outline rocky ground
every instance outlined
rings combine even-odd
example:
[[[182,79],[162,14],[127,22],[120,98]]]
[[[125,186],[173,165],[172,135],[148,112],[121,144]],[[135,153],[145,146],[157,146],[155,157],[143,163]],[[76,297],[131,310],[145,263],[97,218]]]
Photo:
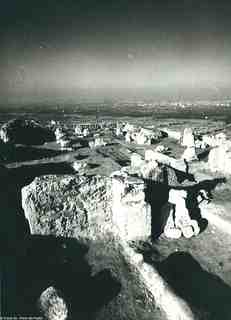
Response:
[[[7,297],[3,301],[2,308],[3,314],[28,316],[39,315],[34,303],[35,297],[52,285],[64,291],[71,310],[69,319],[147,319],[165,320],[166,316],[142,282],[137,273],[124,257],[119,245],[110,238],[93,242],[82,243],[77,240],[30,235],[21,204],[21,188],[33,181],[35,177],[52,174],[74,174],[72,163],[77,160],[88,164],[86,176],[97,175],[109,176],[113,172],[130,163],[130,154],[134,150],[143,155],[147,147],[128,144],[115,139],[110,145],[91,150],[87,147],[76,147],[73,151],[63,150],[54,142],[49,142],[45,145],[28,147],[18,146],[11,150],[4,161],[8,170],[2,176],[0,195],[3,223],[1,223],[1,265],[2,297]],[[231,319],[229,304],[231,293],[231,235],[214,220],[205,221],[200,234],[190,239],[169,240],[162,235],[159,239],[142,242],[131,242],[131,248],[144,255],[144,261],[156,268],[172,289],[190,305],[197,319],[206,320]],[[228,176],[225,183],[220,183],[214,188],[214,181],[223,175],[213,174],[208,170],[205,159],[192,165],[191,171],[197,181],[211,186],[213,198],[208,206],[201,204],[200,212],[203,218],[203,210],[208,210],[229,224],[231,220],[230,212],[231,204],[231,183]],[[184,149],[171,139],[167,138],[159,143],[170,147],[171,155],[178,158]],[[210,122],[208,126],[210,130],[220,129],[223,124]],[[182,128],[188,125],[187,120],[176,121],[175,128]],[[208,123],[196,121],[191,122],[202,130]],[[143,119],[135,120],[142,123]],[[147,121],[147,126],[153,123]]]

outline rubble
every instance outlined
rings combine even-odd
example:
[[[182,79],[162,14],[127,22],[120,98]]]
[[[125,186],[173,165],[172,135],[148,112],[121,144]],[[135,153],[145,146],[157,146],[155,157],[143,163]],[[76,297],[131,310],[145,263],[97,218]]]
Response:
[[[205,149],[209,147],[209,144],[204,141],[202,137],[201,139],[196,139],[195,142],[195,147],[201,149]]]
[[[181,132],[176,131],[168,129],[169,128],[161,128],[161,131],[168,136],[168,137],[173,139],[179,141],[181,140],[182,136]]]
[[[59,140],[59,145],[60,143],[61,148],[66,148],[71,147],[72,143],[71,140],[67,139],[68,138],[64,138]]]
[[[136,168],[140,167],[143,163],[143,161],[142,156],[136,153],[132,153],[131,156],[131,166],[132,168]]]
[[[47,289],[43,291],[38,300],[38,306],[39,310],[45,319],[50,320],[63,320],[67,319],[68,313],[68,308],[66,303],[55,288],[51,286],[47,288]]]
[[[162,171],[158,163],[154,160],[155,161],[147,161],[142,164],[140,168],[139,175],[144,179],[150,179],[156,181],[160,180],[159,179],[159,177],[162,173]]]
[[[178,190],[170,189],[168,203],[163,206],[162,211],[162,215],[167,218],[167,220],[164,229],[164,233],[166,237],[171,238],[179,238],[183,235],[186,238],[190,238],[199,234],[200,230],[199,226],[196,220],[191,219],[186,205],[187,192],[184,190]]]
[[[90,133],[89,129],[88,128],[84,128],[82,132],[83,136],[83,137],[87,137]]]
[[[164,154],[169,152],[169,148],[162,145],[158,145],[155,149],[156,152],[159,152]]]
[[[150,161],[154,160],[155,162],[156,158],[156,154],[153,150],[149,149],[145,150],[145,157],[144,155],[145,161]]]
[[[154,142],[156,142],[160,140],[163,136],[163,135],[162,131],[158,130],[149,129],[141,127],[135,127],[135,126],[128,123],[126,123],[126,124],[122,130],[125,136],[125,141],[128,143],[133,143],[141,145],[150,145]],[[116,135],[119,135],[119,131],[118,129],[118,134]]]
[[[185,128],[183,133],[182,140],[182,146],[186,146],[187,148],[190,147],[195,147],[195,139],[193,131],[191,128]]]
[[[124,126],[122,130],[123,133],[131,132],[134,131],[134,125],[131,124],[127,122]]]
[[[0,138],[6,143],[20,144],[29,145],[41,145],[47,142],[55,140],[55,136],[52,130],[48,128],[42,126],[37,122],[33,120],[13,119],[2,125],[0,132]]]
[[[106,143],[103,138],[103,136],[102,138],[99,134],[95,134],[97,135],[94,135],[94,140],[89,141],[89,147],[92,149],[98,147],[107,145],[106,144]]]
[[[78,124],[75,128],[75,134],[78,135],[82,135],[82,130],[80,126]]]
[[[170,164],[169,166],[169,161],[159,161],[164,159],[158,156],[159,154],[162,155],[161,153],[158,153],[151,150],[145,150],[145,160],[139,154],[133,153],[131,156],[131,168],[133,172],[143,179],[146,179],[173,186],[178,186],[179,184],[174,168]],[[171,159],[171,158],[167,156],[167,159]]]
[[[131,143],[132,141],[131,137],[131,133],[129,132],[128,131],[125,135],[125,140],[127,143]]]
[[[66,136],[66,134],[62,128],[61,127],[57,127],[59,128],[56,128],[55,133],[56,141],[58,142]]]
[[[183,153],[181,157],[183,159],[187,161],[188,162],[189,162],[193,161],[198,160],[198,156],[197,156],[195,147],[187,147]]]
[[[226,141],[227,139],[225,134],[221,132],[222,133],[220,133],[216,135],[203,135],[202,140],[203,143],[211,147],[215,147],[223,145],[223,144],[227,142]]]
[[[72,164],[72,168],[77,172],[80,174],[84,174],[85,170],[87,166],[87,163],[82,161],[74,161]]]
[[[179,160],[169,156],[162,153],[150,150],[146,150],[145,153],[145,159],[147,160],[149,159],[168,166],[180,171],[187,172],[187,167],[185,163],[182,159],[179,159]]]
[[[221,146],[216,147],[210,151],[209,155],[208,160],[209,169],[213,172],[220,172],[224,174],[230,175],[231,173],[231,165],[230,167],[231,159],[231,142],[227,140],[227,142],[220,145]]]
[[[75,130],[74,130],[76,134],[80,135],[83,134],[83,131],[86,130],[85,132],[89,132],[89,133],[93,131],[95,131],[101,128],[102,127],[102,123],[99,123],[98,121],[95,121],[91,122],[81,122],[76,125]]]
[[[188,162],[190,162],[198,159],[196,152],[195,139],[193,131],[191,128],[185,128],[183,133],[181,145],[186,147],[186,148],[181,157],[181,159],[185,160]]]
[[[142,128],[135,134],[133,139],[136,144],[142,144],[140,145],[146,144],[150,145],[151,144],[151,140],[153,136],[153,131],[151,130],[146,129]]]
[[[118,122],[116,123],[115,134],[117,136],[121,136],[123,133],[122,127],[120,123]]]
[[[144,183],[142,179],[134,178],[127,176],[124,174],[117,174],[112,174],[112,220],[114,225],[118,228],[121,238],[128,240],[145,239],[151,236],[151,210],[150,205],[145,202]]]

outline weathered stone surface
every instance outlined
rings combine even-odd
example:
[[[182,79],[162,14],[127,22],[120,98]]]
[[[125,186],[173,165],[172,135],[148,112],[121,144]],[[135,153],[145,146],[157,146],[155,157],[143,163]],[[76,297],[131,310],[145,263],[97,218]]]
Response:
[[[193,160],[198,160],[198,158],[196,152],[195,147],[187,147],[183,153],[181,157],[183,159],[187,161],[188,162],[195,161]]]
[[[96,176],[91,177],[70,175],[58,176],[44,176],[37,178],[29,185],[22,189],[22,204],[26,217],[29,221],[30,229],[32,234],[50,235],[83,239],[95,239],[103,237],[107,232],[112,233],[119,233],[120,237],[127,240],[146,238],[151,235],[151,217],[150,206],[145,202],[144,183],[142,179],[131,177],[126,173],[114,172],[111,178]]]
[[[160,172],[158,167],[159,167],[158,163],[155,161],[146,161],[141,165],[140,170],[140,176],[145,179],[157,180]]]
[[[169,128],[163,128],[161,129],[163,133],[167,135],[168,137],[178,141],[180,141],[181,137],[182,137],[181,132],[176,131],[168,129]]]
[[[146,144],[150,145],[151,143],[151,139],[152,135],[148,134],[141,129],[134,137],[134,142],[140,145],[145,144]]]
[[[38,177],[29,185],[22,189],[22,204],[26,217],[29,221],[30,229],[32,234],[52,235],[57,236],[80,238],[94,238],[104,233],[109,226],[111,219],[110,194],[110,178],[97,176],[89,177],[73,175],[67,175],[61,176],[51,175]]]
[[[224,143],[218,147],[215,148],[210,151],[208,159],[208,163],[209,167],[212,172],[220,172],[224,174],[230,175],[231,173],[231,145],[230,141],[226,141],[228,142]]]
[[[132,153],[131,158],[131,167],[140,167],[143,163],[143,161],[141,155],[140,155],[136,153]]]
[[[51,286],[52,287],[48,287],[45,291],[43,291],[38,300],[38,307],[41,313],[44,317],[45,319],[50,320],[63,320],[67,319],[68,314],[68,310],[67,305],[64,300],[60,295],[55,288]]]
[[[172,168],[167,166],[165,167],[164,165],[163,169],[165,173],[163,174],[164,178],[163,183],[167,184],[167,185],[172,187],[175,186],[179,186],[180,184],[177,177],[175,170]]]
[[[211,147],[221,146],[225,143],[227,142],[227,138],[225,134],[221,132],[221,133],[214,135],[207,135],[207,134],[202,136],[202,142],[207,145]]]
[[[185,128],[184,131],[182,141],[182,145],[188,147],[195,147],[195,140],[193,132],[194,131],[190,128]]]
[[[95,135],[94,139],[90,141],[89,142],[89,147],[92,149],[98,147],[107,145],[106,144],[106,143],[103,138],[104,137],[102,137],[97,134],[98,135]]]
[[[80,174],[84,174],[86,170],[87,166],[87,162],[83,161],[79,161],[77,160],[72,163],[72,168],[77,172]]]
[[[145,154],[144,158],[145,156],[145,161],[153,161],[154,160],[155,162],[155,152],[153,150],[149,149],[145,150]]]
[[[149,159],[147,160],[143,160],[141,156],[134,153],[131,157],[131,167],[138,176],[144,179],[147,179],[155,181],[159,183],[163,183],[172,186],[178,186],[179,184],[177,176],[174,169],[171,167],[167,165],[159,163],[155,160],[155,155],[156,153],[151,150],[147,150],[145,154],[145,159]]]
[[[60,127],[56,128],[56,129],[54,133],[55,133],[56,141],[59,142],[62,138],[63,140],[66,135],[66,132]]]
[[[148,145],[149,145],[160,140],[163,136],[163,132],[159,130],[157,130],[139,127],[135,127],[135,126],[128,123],[124,126],[123,131],[125,135],[125,141],[128,143],[135,143],[141,145],[145,144]],[[119,135],[119,131],[118,134],[116,135]]]
[[[132,139],[131,141],[131,136],[130,132],[127,132],[125,136],[125,140],[127,143],[131,143]]]
[[[171,238],[180,238],[182,234],[184,237],[189,238],[194,235],[198,235],[200,231],[197,221],[190,218],[188,210],[186,204],[187,192],[183,190],[170,189],[168,203],[162,207],[162,213],[165,217],[168,216],[164,229],[164,233],[166,237]]]
[[[7,142],[16,144],[35,145],[40,145],[46,142],[55,140],[55,136],[52,130],[48,128],[42,127],[40,124],[33,120],[14,119],[6,123],[1,127],[0,134],[1,139],[6,143]]]
[[[156,161],[161,164],[169,166],[177,170],[185,172],[187,171],[186,165],[182,159],[179,159],[179,160],[164,154],[159,152],[148,150],[147,149],[145,159],[151,159]]]
[[[164,154],[168,152],[169,150],[169,148],[164,146],[165,145],[158,145],[155,149],[156,152],[159,152]]]
[[[121,238],[128,240],[143,239],[148,238],[151,234],[151,210],[149,204],[145,203],[144,184],[143,180],[136,178],[132,178],[125,175],[114,175],[112,178],[112,216],[113,224],[118,228]]]

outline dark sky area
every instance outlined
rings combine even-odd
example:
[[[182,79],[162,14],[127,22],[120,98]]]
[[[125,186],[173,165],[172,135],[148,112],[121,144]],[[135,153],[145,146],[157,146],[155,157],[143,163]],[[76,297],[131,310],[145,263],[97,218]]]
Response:
[[[80,92],[116,93],[137,92],[166,98],[188,96],[218,97],[229,94],[231,86],[231,1],[216,0],[119,0],[115,1],[105,0],[48,0],[44,1],[32,0],[9,0],[1,3],[0,20],[0,34],[1,38],[0,59],[0,93],[2,98],[13,99],[19,97],[33,97],[38,100],[46,96],[61,96],[76,95]]]

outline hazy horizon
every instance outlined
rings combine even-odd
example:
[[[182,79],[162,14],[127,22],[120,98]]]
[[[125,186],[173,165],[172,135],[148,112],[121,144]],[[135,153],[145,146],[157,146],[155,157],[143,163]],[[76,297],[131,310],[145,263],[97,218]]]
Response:
[[[19,1],[11,0],[2,5],[0,24],[2,40],[0,55],[0,92],[2,101],[11,101],[18,98],[42,100],[47,96],[57,99],[59,95],[66,97],[74,92],[89,92],[89,95],[108,97],[121,93],[128,96],[151,97],[158,99],[218,99],[228,95],[231,87],[231,62],[230,58],[231,48],[230,36],[231,28],[231,4],[227,1],[172,0],[140,1],[136,0],[100,1],[69,0],[64,2],[56,0],[33,2],[26,0]]]

